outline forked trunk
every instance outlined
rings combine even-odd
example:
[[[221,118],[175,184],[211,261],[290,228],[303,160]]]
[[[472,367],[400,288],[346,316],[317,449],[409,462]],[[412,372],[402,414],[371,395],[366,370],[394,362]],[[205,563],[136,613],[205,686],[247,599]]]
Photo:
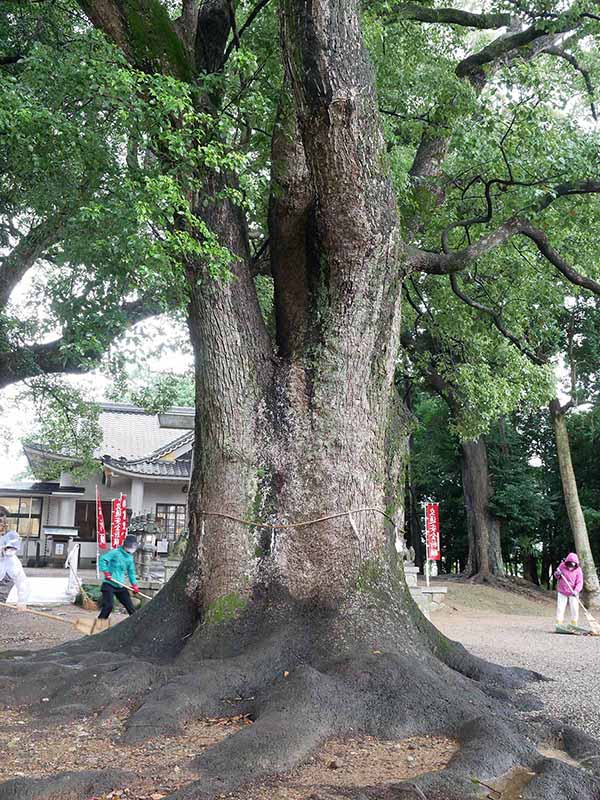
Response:
[[[275,580],[296,600],[334,604],[355,588],[366,563],[382,563],[393,553],[394,514],[402,507],[400,478],[404,465],[403,411],[396,400],[393,380],[399,347],[401,271],[395,198],[387,173],[379,167],[385,154],[371,72],[355,13],[331,26],[325,10],[314,10],[307,30],[301,3],[288,2],[283,16],[289,86],[296,100],[284,94],[273,140],[273,192],[270,211],[270,247],[275,293],[276,343],[269,343],[249,276],[244,230],[234,210],[224,202],[198,212],[239,257],[232,267],[235,278],[224,286],[213,286],[201,269],[189,271],[192,300],[189,311],[197,374],[197,438],[195,476],[190,495],[192,532],[189,556],[200,573],[198,603],[206,613],[217,604],[243,604],[256,585]],[[260,521],[265,527],[255,529],[238,520]],[[309,53],[315,64],[302,63]],[[349,183],[361,189],[350,194]]]
[[[256,517],[260,478],[259,430],[267,412],[266,401],[272,378],[271,347],[248,268],[249,257],[246,228],[241,211],[226,199],[199,208],[199,214],[232,253],[231,278],[222,282],[215,281],[205,266],[188,266],[187,274],[190,293],[188,320],[195,360],[196,386],[196,421],[193,478],[189,495],[190,531],[188,595],[205,609],[218,600],[243,594],[252,579],[255,562],[255,545],[251,530],[230,519],[207,516],[204,512],[225,512],[229,517]],[[214,197],[226,187],[219,177],[213,177],[214,185],[207,185],[207,195]]]
[[[600,608],[600,584],[594,561],[585,520],[579,499],[576,477],[574,471],[571,456],[570,445],[566,421],[566,415],[558,399],[554,399],[550,405],[550,413],[555,436],[557,455],[565,504],[573,536],[576,551],[580,561],[584,576],[584,583],[583,598],[591,607]]]
[[[462,468],[464,500],[466,512],[469,548],[466,573],[470,576],[485,578],[491,576],[503,576],[505,572],[501,549],[499,520],[490,510],[489,503],[493,493],[493,489],[489,472],[485,440],[481,436],[474,440],[462,442]]]

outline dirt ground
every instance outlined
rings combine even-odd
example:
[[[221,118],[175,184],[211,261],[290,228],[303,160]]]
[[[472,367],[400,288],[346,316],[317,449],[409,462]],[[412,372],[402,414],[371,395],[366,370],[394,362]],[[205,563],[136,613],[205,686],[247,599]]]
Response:
[[[66,770],[92,770],[110,767],[135,773],[139,777],[125,786],[115,786],[108,795],[94,796],[94,800],[159,800],[180,787],[202,777],[189,765],[192,759],[206,749],[250,722],[243,719],[218,719],[198,721],[188,724],[182,736],[164,737],[156,741],[131,746],[121,740],[126,714],[125,709],[118,717],[107,720],[88,718],[74,724],[52,726],[51,730],[41,728],[28,716],[15,712],[1,712],[0,750],[6,755],[0,764],[0,782],[15,777],[42,777]],[[269,781],[249,794],[245,791],[225,796],[237,800],[310,800],[315,792],[337,787],[383,786],[399,782],[446,765],[457,748],[453,741],[434,737],[411,738],[398,742],[383,742],[364,737],[345,740],[331,740],[301,768],[282,779]]]
[[[139,777],[126,786],[115,786],[110,793],[80,800],[159,800],[177,788],[201,777],[189,766],[192,759],[207,748],[251,722],[245,719],[228,719],[198,720],[186,726],[183,735],[163,738],[141,745],[129,746],[123,738],[124,723],[130,709],[125,708],[110,719],[90,717],[65,725],[43,726],[28,714],[15,711],[0,711],[0,750],[5,756],[0,761],[0,782],[17,777],[44,777],[60,771],[120,768],[134,773]],[[282,779],[274,779],[257,788],[249,795],[247,791],[225,795],[232,800],[309,800],[317,795],[326,799],[328,788],[382,786],[409,780],[426,772],[443,768],[458,749],[456,743],[450,739],[431,737],[412,738],[401,741],[380,741],[367,737],[346,740],[336,739],[328,741],[307,763]],[[94,618],[94,614],[73,606],[63,606],[44,610],[66,620],[62,622],[0,608],[0,650],[39,650],[81,637],[71,624],[77,617]],[[115,622],[125,620],[125,615],[114,615]]]
[[[497,585],[479,584],[450,576],[441,576],[432,579],[432,586],[439,584],[448,588],[447,599],[441,612],[442,616],[457,614],[461,616],[469,615],[469,612],[486,613],[513,616],[538,616],[552,619],[555,600],[553,593],[538,588],[521,579],[505,579]],[[441,616],[436,612],[433,618],[434,623]]]
[[[129,746],[123,737],[124,723],[130,709],[125,708],[109,719],[90,717],[65,725],[42,726],[26,713],[0,710],[0,753],[0,782],[21,776],[42,777],[61,771],[121,768],[137,775],[126,786],[114,786],[112,792],[80,800],[159,800],[174,790],[200,777],[189,764],[205,749],[251,722],[242,718],[194,721],[187,726],[181,736],[166,737],[141,745]],[[458,748],[453,740],[431,737],[412,738],[399,741],[380,741],[367,737],[330,740],[306,763],[283,778],[270,780],[252,791],[223,795],[231,800],[324,800],[345,788],[379,787],[384,798],[386,786],[411,779],[422,773],[444,768]],[[548,596],[519,587],[514,591],[450,581],[446,607],[433,615],[433,620],[444,632],[492,660],[541,669],[537,644],[529,651],[532,630],[551,653],[550,642],[575,651],[578,659],[588,646],[588,658],[598,658],[600,639],[583,640],[578,637],[549,637],[553,619],[553,600]],[[57,622],[0,608],[0,650],[37,650],[81,636],[68,622],[79,616],[95,616],[72,606],[48,609],[66,622]]]
[[[93,619],[97,614],[85,611],[74,605],[59,606],[59,607],[32,609],[60,617],[64,622],[54,621],[28,613],[21,613],[11,609],[0,607],[0,651],[15,650],[42,650],[82,636],[74,629],[73,624],[78,617]],[[118,620],[124,619],[124,615],[119,615]]]

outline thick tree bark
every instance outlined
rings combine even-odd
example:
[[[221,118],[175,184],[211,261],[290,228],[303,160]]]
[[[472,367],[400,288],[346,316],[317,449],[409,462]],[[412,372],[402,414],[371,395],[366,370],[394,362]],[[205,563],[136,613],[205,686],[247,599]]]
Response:
[[[584,585],[583,596],[585,601],[594,608],[600,608],[600,584],[590,544],[587,527],[579,499],[576,477],[573,467],[565,412],[557,398],[550,403],[550,414],[555,436],[557,455],[565,504],[577,553],[579,557],[584,576]]]
[[[469,552],[466,571],[469,576],[476,576],[485,579],[491,576],[501,576],[505,574],[500,541],[500,520],[489,510],[489,501],[493,494],[493,489],[489,473],[485,440],[481,436],[474,440],[461,443],[463,488],[468,530]]]
[[[216,197],[226,187],[221,176],[208,177],[198,213],[234,256],[230,266],[232,277],[223,282],[213,279],[206,265],[190,265],[187,270],[190,299],[188,319],[196,367],[196,440],[193,478],[189,494],[190,532],[189,558],[194,562],[189,573],[197,577],[189,582],[189,593],[198,591],[198,604],[206,612],[213,603],[233,595],[243,597],[250,589],[255,572],[256,558],[252,530],[235,522],[211,516],[215,511],[243,518],[253,518],[262,510],[257,505],[260,489],[260,449],[265,446],[263,438],[265,420],[268,416],[267,398],[272,372],[271,347],[250,274],[247,232],[241,211],[228,200],[218,200],[206,205],[206,197]]]

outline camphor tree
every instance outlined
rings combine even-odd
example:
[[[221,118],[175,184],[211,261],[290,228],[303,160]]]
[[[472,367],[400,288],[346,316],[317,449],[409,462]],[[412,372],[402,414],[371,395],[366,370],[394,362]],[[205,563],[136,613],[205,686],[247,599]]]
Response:
[[[187,125],[215,123],[213,152],[232,127],[218,124],[232,110],[231,89],[220,79],[230,60],[272,16],[274,9],[226,0],[186,1],[174,22],[158,0],[80,0],[88,20],[137,71],[176,78],[190,103],[172,110],[169,127],[156,132],[155,159],[179,184],[181,196],[168,231],[181,243],[181,270],[187,282],[189,327],[195,355],[197,423],[188,551],[179,572],[144,611],[106,634],[28,659],[4,659],[1,668],[15,706],[32,705],[47,696],[42,712],[68,716],[128,701],[135,706],[127,727],[129,741],[173,731],[190,718],[221,713],[251,713],[255,723],[200,755],[196,762],[202,780],[176,793],[179,798],[209,798],[295,765],[328,736],[358,731],[388,738],[443,730],[459,737],[463,748],[445,771],[420,777],[416,791],[432,799],[482,796],[471,777],[490,778],[521,764],[536,768],[528,790],[530,798],[592,796],[600,787],[595,775],[541,758],[534,744],[547,733],[516,721],[507,690],[534,676],[489,665],[443,637],[413,608],[393,546],[401,518],[398,502],[407,422],[394,387],[404,277],[413,271],[444,275],[468,268],[487,253],[524,236],[548,261],[548,281],[554,280],[552,265],[573,281],[587,281],[550,244],[540,225],[544,212],[559,198],[600,189],[580,168],[592,164],[582,156],[559,175],[542,161],[532,179],[510,174],[485,185],[486,213],[465,227],[460,179],[451,181],[454,154],[493,125],[519,77],[537,93],[535,63],[545,52],[578,53],[578,41],[596,30],[595,16],[579,3],[565,11],[544,3],[516,16],[502,12],[481,14],[409,4],[370,3],[362,20],[358,0],[281,0],[281,76],[278,111],[271,142],[272,178],[268,217],[270,268],[274,289],[274,331],[264,320],[258,300],[240,175],[209,158],[196,128],[179,155],[176,146]],[[551,95],[542,104],[540,128],[579,147],[578,128],[551,114]],[[227,280],[216,281],[209,234],[232,253]],[[574,757],[598,750],[598,745],[565,727],[565,746]],[[447,25],[497,32],[486,44],[469,35],[445,33]],[[390,127],[381,119],[379,102],[395,101]],[[71,670],[64,666],[94,663],[94,670]],[[188,146],[203,151],[197,160],[186,158]],[[424,88],[419,77],[430,69],[433,81]],[[545,166],[544,192],[535,193]],[[389,69],[383,75],[384,52],[390,53]],[[273,49],[276,29],[267,27]],[[401,798],[407,787],[389,790]]]
[[[496,341],[500,335],[520,353],[517,363],[529,361],[533,368],[528,388],[533,388],[534,405],[547,405],[555,444],[563,497],[573,541],[584,571],[584,601],[592,607],[598,607],[600,588],[585,518],[578,494],[577,482],[573,466],[566,419],[570,410],[584,403],[595,402],[597,393],[597,328],[598,322],[596,297],[573,287],[559,286],[549,293],[545,292],[538,273],[532,270],[527,281],[522,281],[514,291],[514,261],[505,275],[502,266],[495,272],[495,286],[490,287],[488,275],[481,271],[475,280],[469,280],[469,295],[458,285],[456,275],[451,280],[454,292],[483,319],[487,318],[496,334]],[[594,256],[585,243],[578,239],[579,231],[568,224],[562,226],[561,239],[578,241],[578,257],[581,263],[590,263]],[[568,375],[567,385],[568,399],[559,400],[556,377],[548,375],[547,368],[561,358],[561,363]],[[524,325],[522,306],[526,296],[531,299],[525,306],[531,316]],[[449,387],[450,381],[437,375],[438,390]],[[527,409],[522,402],[514,407],[522,412]],[[544,322],[536,318],[543,308]],[[479,346],[478,353],[483,356],[486,348]],[[518,373],[514,372],[515,387],[518,386]],[[537,301],[544,296],[543,307]],[[527,376],[523,385],[527,387]]]
[[[486,436],[499,420],[516,410],[535,409],[547,402],[552,390],[550,370],[532,362],[500,336],[489,316],[476,314],[453,294],[450,286],[427,276],[411,276],[403,287],[407,303],[402,341],[414,378],[430,392],[442,398],[448,408],[453,429],[460,441],[462,481],[468,539],[468,555],[464,571],[468,577],[484,581],[505,575],[501,544],[501,522],[493,510],[494,487],[488,463]]]

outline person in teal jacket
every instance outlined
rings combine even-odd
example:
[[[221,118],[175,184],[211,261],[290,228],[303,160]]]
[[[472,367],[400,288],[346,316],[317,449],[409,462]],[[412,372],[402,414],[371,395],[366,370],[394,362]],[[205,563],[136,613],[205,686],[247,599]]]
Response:
[[[123,585],[127,575],[131,585],[131,589],[136,595],[139,591],[137,581],[133,556],[138,546],[136,537],[132,535],[127,535],[122,546],[104,553],[99,560],[99,569],[103,572],[104,578],[101,586],[102,604],[99,619],[107,619],[113,611],[115,595],[131,616],[135,611],[128,590]]]

